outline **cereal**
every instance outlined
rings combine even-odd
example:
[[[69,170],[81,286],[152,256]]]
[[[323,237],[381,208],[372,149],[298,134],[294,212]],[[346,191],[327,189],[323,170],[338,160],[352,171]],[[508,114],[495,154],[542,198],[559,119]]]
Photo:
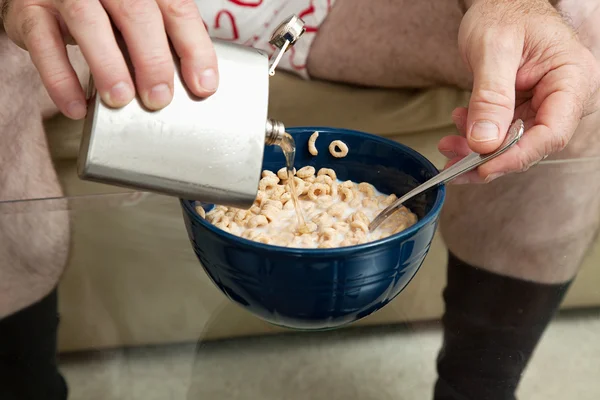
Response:
[[[235,215],[233,219],[233,221],[237,224],[243,224],[246,219],[247,215],[249,214],[247,211],[243,210],[238,210]]]
[[[252,206],[249,211],[251,212],[249,213],[255,214],[259,214],[261,210],[260,206],[256,205],[254,206]]]
[[[362,221],[354,221],[350,223],[350,228],[354,230],[360,230],[366,233],[369,231],[368,226],[369,225]]]
[[[275,176],[277,175],[271,171],[267,170],[263,170],[262,173],[261,177],[263,178]]]
[[[331,186],[331,194],[333,197],[337,197],[338,195],[339,184],[337,182],[333,182],[333,184]]]
[[[354,198],[354,192],[350,189],[346,187],[343,187],[340,191],[340,198],[342,202],[351,202]]]
[[[314,167],[310,166],[306,166],[297,171],[296,176],[302,179],[306,179],[314,176],[316,171]]]
[[[403,206],[389,218],[374,232],[369,232],[368,226],[372,219],[388,205],[398,198],[394,195],[386,195],[379,193],[373,185],[363,182],[339,181],[334,170],[322,167],[317,173],[314,167],[308,166],[298,170],[293,178],[299,195],[299,203],[305,219],[305,225],[298,226],[288,178],[282,179],[287,172],[284,168],[274,173],[263,171],[256,200],[249,210],[217,206],[207,214],[199,205],[196,212],[208,222],[225,231],[242,238],[270,245],[299,248],[318,248],[325,249],[356,245],[381,239],[405,230],[417,222],[417,216]]]
[[[313,200],[318,200],[319,197],[324,195],[328,195],[330,192],[330,188],[328,185],[320,183],[315,183],[310,186],[310,187],[307,194],[310,199]]]
[[[296,190],[299,197],[301,195],[307,193],[310,185],[305,182],[301,179],[297,177],[293,177],[296,186]],[[290,184],[286,184],[285,189],[285,191],[291,193],[291,189],[289,185]]]
[[[258,215],[249,220],[248,225],[247,223],[248,228],[255,228],[263,226],[266,226],[269,222],[267,218],[263,215]]]
[[[322,207],[328,207],[333,204],[334,200],[333,196],[329,195],[325,195],[321,196],[316,200],[318,204]]]
[[[337,158],[341,158],[345,157],[348,153],[348,146],[343,142],[339,140],[335,140],[330,143],[329,148],[330,153],[333,157]]]
[[[360,207],[362,202],[361,201],[360,197],[356,197],[352,201],[351,200],[349,204],[351,208],[356,208]]]
[[[206,214],[204,209],[203,207],[198,205],[197,207],[196,205],[196,211],[202,218],[206,218]]]
[[[343,203],[338,203],[331,206],[327,209],[327,212],[332,216],[337,218],[341,218],[344,214],[347,207],[348,206]]]
[[[318,171],[317,175],[319,176],[323,176],[324,175],[329,176],[332,180],[333,181],[337,180],[337,175],[333,169],[326,168],[322,168]]]
[[[242,232],[241,237],[249,240],[253,240],[259,236],[260,234],[258,231],[250,229],[249,229]]]
[[[279,182],[279,178],[274,174],[271,176],[263,177],[259,182],[259,190],[264,191],[269,191],[274,190],[277,186]]]
[[[366,195],[371,198],[374,198],[375,196],[374,190],[373,186],[367,183],[363,182],[358,185],[358,190]]]
[[[331,186],[333,185],[333,181],[332,178],[326,175],[320,175],[322,176],[317,176],[315,180],[316,183],[321,183]]]
[[[397,200],[397,196],[395,194],[391,194],[391,195],[383,198],[385,199],[379,201],[381,205],[387,207],[389,206]]]
[[[223,217],[224,219],[225,213],[223,210],[215,208],[216,209],[211,210],[207,215],[206,213],[206,219],[210,222],[214,224],[219,223]]]
[[[314,132],[310,137],[308,141],[308,149],[309,153],[313,156],[317,156],[318,155],[318,151],[316,147],[316,141],[319,135],[319,132]]]
[[[377,199],[370,198],[366,198],[362,200],[362,206],[366,208],[374,208],[378,207],[379,203],[377,200]]]
[[[287,168],[286,167],[282,167],[277,173],[277,176],[281,181],[289,179],[288,174]],[[294,167],[293,171],[293,175],[296,175],[296,170]]]

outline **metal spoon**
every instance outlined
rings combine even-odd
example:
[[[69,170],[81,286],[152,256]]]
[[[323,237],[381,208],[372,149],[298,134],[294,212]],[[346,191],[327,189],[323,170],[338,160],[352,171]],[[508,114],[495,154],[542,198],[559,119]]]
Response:
[[[404,203],[415,196],[439,185],[444,184],[461,175],[472,170],[490,160],[502,154],[519,141],[524,132],[524,124],[522,120],[517,120],[511,126],[505,140],[498,150],[492,153],[483,155],[473,152],[452,166],[446,169],[400,198],[380,213],[369,225],[369,230],[373,231],[399,208]]]

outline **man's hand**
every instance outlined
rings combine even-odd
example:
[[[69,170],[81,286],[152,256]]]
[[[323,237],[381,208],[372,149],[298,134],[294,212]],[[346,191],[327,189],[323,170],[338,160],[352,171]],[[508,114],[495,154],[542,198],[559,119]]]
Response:
[[[600,84],[600,67],[596,59],[578,40],[574,32],[547,0],[475,0],[463,19],[459,33],[459,46],[464,59],[473,74],[474,82],[469,108],[458,108],[452,116],[462,136],[452,136],[442,139],[439,146],[440,151],[451,158],[449,165],[455,163],[470,152],[487,153],[494,151],[500,146],[512,121],[519,118],[525,122],[526,132],[520,142],[505,154],[483,165],[460,182],[488,182],[506,173],[523,171],[547,156],[560,151],[566,146],[582,118],[598,109],[597,97]]]
[[[68,59],[65,44],[78,44],[94,78],[96,87],[103,100],[110,106],[119,107],[126,105],[134,98],[136,89],[145,105],[154,110],[163,108],[171,102],[173,93],[174,64],[169,47],[168,36],[181,60],[182,74],[186,84],[193,93],[201,97],[207,97],[216,91],[218,84],[217,62],[213,47],[194,0],[0,0],[0,16],[8,35],[16,44],[29,51],[32,60],[38,70],[51,98],[66,116],[76,119],[84,118],[86,111],[84,92]],[[135,70],[135,86],[114,35],[111,20],[123,36]]]

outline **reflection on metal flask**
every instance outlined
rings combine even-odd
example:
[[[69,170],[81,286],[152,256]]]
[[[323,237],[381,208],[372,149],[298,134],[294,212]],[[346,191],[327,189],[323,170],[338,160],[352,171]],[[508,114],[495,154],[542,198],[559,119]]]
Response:
[[[160,111],[149,111],[137,96],[129,105],[118,109],[107,106],[95,92],[93,78],[90,82],[89,101],[78,162],[78,173],[81,179],[105,183],[189,199],[247,209],[251,206],[257,194],[265,145],[278,144],[286,129],[281,122],[268,119],[269,76],[273,73],[283,54],[304,33],[304,23],[295,15],[282,23],[274,33],[271,42],[278,49],[271,59],[266,53],[253,48],[216,40],[213,41],[218,60],[219,74],[219,87],[216,93],[207,99],[199,99],[188,90],[182,78],[178,57],[172,52],[176,67],[173,101]],[[121,47],[131,72],[133,67],[121,40]]]

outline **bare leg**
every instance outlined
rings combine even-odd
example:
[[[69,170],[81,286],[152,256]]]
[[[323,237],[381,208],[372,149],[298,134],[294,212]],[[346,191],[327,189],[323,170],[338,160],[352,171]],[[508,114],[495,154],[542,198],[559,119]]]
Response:
[[[526,173],[510,176],[486,186],[452,187],[442,221],[442,228],[449,247],[460,259],[474,265],[482,266],[491,271],[514,277],[545,283],[558,283],[568,281],[574,277],[589,246],[596,234],[600,220],[600,161],[535,167]],[[595,23],[600,19],[600,1],[582,2],[567,0],[561,3],[562,10],[568,14],[585,42],[600,61],[600,29]],[[595,113],[584,119],[568,147],[554,158],[567,159],[600,156],[600,113]],[[464,204],[477,205],[469,208],[469,214],[464,211]],[[586,6],[595,3],[595,11]]]
[[[16,47],[0,30],[0,122],[0,201],[8,201],[62,196],[62,191],[51,161],[42,122],[42,106],[47,114],[52,114],[52,109],[44,99],[42,85],[27,53]],[[0,214],[0,319],[38,301],[50,292],[56,285],[65,265],[68,252],[69,234],[68,216],[63,212],[33,212],[24,206],[21,213],[5,213],[8,206],[4,205]]]
[[[525,173],[502,178],[491,185],[451,187],[442,217],[442,233],[451,252],[448,267],[448,284],[445,290],[444,343],[438,359],[438,379],[435,392],[436,400],[476,399],[512,400],[524,369],[543,332],[557,309],[598,229],[600,218],[600,162],[541,165]],[[468,89],[471,83],[456,50],[456,39],[461,16],[460,8],[451,1],[421,0],[417,2],[374,0],[369,3],[358,0],[338,0],[315,41],[309,59],[309,72],[315,77],[329,80],[387,87],[422,87],[437,84],[451,84]],[[585,43],[600,60],[600,30],[596,24],[600,19],[600,0],[563,0],[560,5]],[[569,146],[554,159],[600,156],[600,112],[583,120]]]
[[[579,164],[534,168],[527,173],[508,177],[486,186],[451,187],[443,216],[442,229],[449,247],[461,259],[491,271],[515,277],[549,283],[564,282],[573,277],[597,229],[600,218],[600,201],[597,195],[600,184],[600,168],[596,165]],[[309,56],[309,72],[316,78],[373,86],[396,87],[423,87],[438,84],[450,84],[469,89],[470,78],[459,56],[456,42],[462,11],[458,1],[425,0],[416,2],[407,0],[375,0],[368,2],[357,0],[338,0],[315,40]],[[581,1],[564,0],[560,7],[576,28],[584,41],[600,59],[600,30],[592,24],[600,17],[600,2],[596,0]],[[560,154],[559,158],[574,158],[600,154],[600,115],[592,115],[583,121],[570,146]],[[549,188],[564,188],[568,184],[569,190],[556,189],[549,193]],[[470,205],[466,213],[465,204]]]
[[[465,69],[457,48],[458,28],[464,12],[459,0],[369,0],[337,0],[329,15],[321,27],[311,49],[308,60],[308,69],[311,76],[322,79],[371,86],[396,88],[423,87],[438,85],[459,85],[465,88],[470,85],[470,76]]]

